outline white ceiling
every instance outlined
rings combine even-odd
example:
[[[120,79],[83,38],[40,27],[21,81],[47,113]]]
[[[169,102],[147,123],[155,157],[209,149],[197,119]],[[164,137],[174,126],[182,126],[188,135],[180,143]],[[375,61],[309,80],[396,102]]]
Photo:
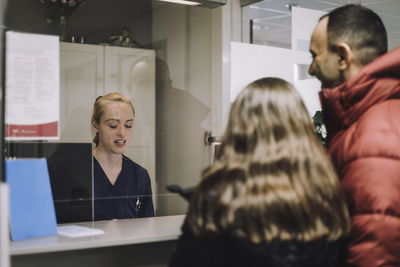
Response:
[[[287,5],[293,5],[313,9],[320,10],[328,12],[340,6],[351,3],[360,3],[376,12],[382,19],[387,29],[389,40],[389,50],[400,45],[400,0],[310,0],[264,0],[245,7],[250,19],[253,19],[253,43],[258,44],[263,44],[287,48],[291,48],[291,13]]]

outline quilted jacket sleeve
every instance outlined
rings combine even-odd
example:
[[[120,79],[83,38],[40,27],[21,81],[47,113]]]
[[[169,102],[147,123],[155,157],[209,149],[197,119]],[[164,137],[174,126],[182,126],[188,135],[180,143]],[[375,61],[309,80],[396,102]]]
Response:
[[[352,215],[352,229],[350,239],[350,243],[346,253],[346,257],[348,266],[366,267],[387,266],[399,266],[400,262],[400,219],[399,215],[400,201],[400,163],[393,160],[374,158],[365,158],[354,162],[350,165],[346,176],[343,180],[343,184],[349,203],[350,208]]]
[[[352,228],[350,242],[346,254],[348,266],[366,267],[387,266],[400,266],[400,118],[400,100],[385,102],[371,109],[349,128],[335,136],[330,144],[329,152],[336,167],[346,195],[352,220]]]

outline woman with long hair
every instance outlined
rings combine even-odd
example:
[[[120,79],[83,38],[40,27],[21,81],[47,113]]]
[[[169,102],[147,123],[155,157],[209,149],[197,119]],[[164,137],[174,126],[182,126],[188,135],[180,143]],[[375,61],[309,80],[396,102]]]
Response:
[[[329,267],[338,265],[341,258],[341,251],[350,229],[348,212],[343,192],[333,167],[313,128],[310,117],[301,98],[291,84],[279,78],[262,78],[251,83],[239,94],[231,108],[228,124],[222,139],[221,148],[214,163],[203,171],[201,181],[193,193],[185,223],[175,251],[169,266],[322,266]]]

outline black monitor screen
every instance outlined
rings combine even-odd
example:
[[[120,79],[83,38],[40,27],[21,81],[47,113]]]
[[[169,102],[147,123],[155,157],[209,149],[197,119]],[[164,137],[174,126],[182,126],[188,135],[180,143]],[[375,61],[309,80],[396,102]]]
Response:
[[[49,173],[56,213],[57,223],[67,223],[85,221],[91,221],[93,218],[93,186],[92,147],[92,143],[60,143],[28,142],[6,142],[6,156],[20,158],[46,158],[48,166]]]

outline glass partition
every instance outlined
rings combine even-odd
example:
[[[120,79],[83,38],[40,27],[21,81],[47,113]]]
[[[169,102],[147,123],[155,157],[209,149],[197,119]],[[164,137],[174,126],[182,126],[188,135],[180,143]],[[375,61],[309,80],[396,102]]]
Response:
[[[60,39],[60,138],[56,140],[10,140],[6,145],[6,157],[43,157],[47,159],[58,223],[90,220],[96,218],[94,206],[104,200],[129,201],[133,213],[141,209],[148,198],[152,199],[156,216],[185,214],[189,203],[177,193],[168,191],[167,186],[173,184],[186,188],[194,187],[198,183],[202,169],[211,163],[211,147],[204,142],[205,133],[211,131],[212,111],[212,53],[213,9],[201,7],[190,7],[157,1],[105,0],[33,0],[29,1],[8,1],[6,20],[7,31],[52,35],[58,35]],[[132,140],[124,151],[124,155],[147,170],[151,184],[151,193],[138,195],[127,193],[111,196],[97,196],[92,192],[97,183],[92,174],[97,171],[92,156],[93,145],[92,140],[95,134],[91,120],[93,107],[97,97],[112,92],[119,92],[126,96],[136,108]],[[141,217],[135,214],[131,217]]]

